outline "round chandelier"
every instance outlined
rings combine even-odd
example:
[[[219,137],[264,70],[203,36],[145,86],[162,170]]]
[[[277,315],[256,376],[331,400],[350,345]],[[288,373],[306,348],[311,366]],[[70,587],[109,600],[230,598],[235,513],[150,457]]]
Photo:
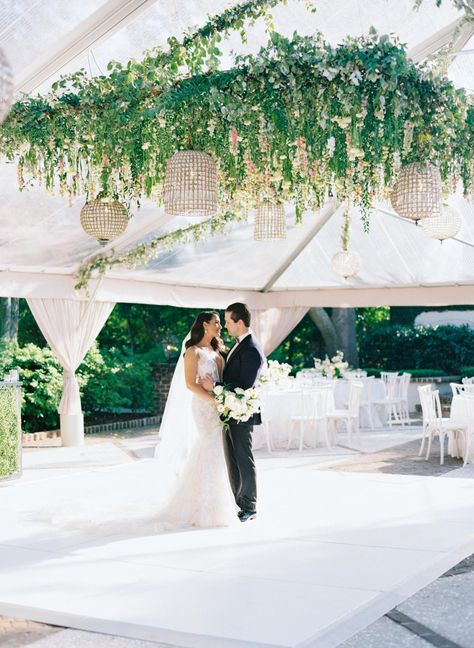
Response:
[[[258,241],[281,240],[286,239],[286,220],[283,205],[267,202],[263,202],[257,207],[255,212],[254,233],[254,240]]]
[[[213,216],[217,211],[217,196],[218,192],[217,175],[217,165],[211,156],[206,152],[189,150],[176,152],[168,161],[166,171],[164,187],[164,210],[167,215],[176,216],[180,215],[193,216]]]
[[[431,164],[422,165],[413,163],[403,166],[390,196],[393,209],[402,217],[416,221],[434,216],[439,212],[441,201],[441,178],[438,168]]]
[[[440,213],[430,218],[423,219],[421,224],[424,232],[430,237],[442,241],[446,239],[454,237],[460,230],[462,223],[462,218],[459,212],[451,206],[444,204],[441,209]]]
[[[347,278],[352,277],[358,274],[362,266],[362,262],[360,254],[358,252],[349,250],[341,250],[332,257],[331,266],[335,273],[347,279]]]
[[[83,228],[86,233],[94,238],[102,245],[103,245],[116,238],[125,231],[129,218],[127,208],[119,202],[108,197],[97,197],[96,199],[85,204],[81,210],[80,217],[80,221]]]
[[[0,49],[0,124],[4,121],[10,109],[13,99],[13,77],[11,68],[6,57],[1,48]]]

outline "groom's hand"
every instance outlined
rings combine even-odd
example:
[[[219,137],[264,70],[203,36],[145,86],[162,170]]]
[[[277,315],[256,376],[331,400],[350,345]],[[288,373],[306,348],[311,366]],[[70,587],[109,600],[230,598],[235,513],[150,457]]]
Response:
[[[202,388],[211,393],[215,385],[214,382],[210,376],[206,376],[199,379],[199,383]]]

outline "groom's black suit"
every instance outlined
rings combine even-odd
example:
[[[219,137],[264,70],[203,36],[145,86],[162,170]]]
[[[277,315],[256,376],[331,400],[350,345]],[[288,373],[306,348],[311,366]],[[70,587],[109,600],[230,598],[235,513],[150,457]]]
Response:
[[[230,481],[236,502],[242,511],[255,512],[257,491],[256,484],[255,462],[252,452],[252,436],[253,426],[261,424],[261,414],[255,414],[247,423],[230,422],[230,430],[224,434],[224,444],[226,460]],[[232,352],[229,357],[223,372],[223,383],[233,390],[238,387],[246,389],[254,386],[260,370],[264,361],[264,357],[254,337],[250,334],[242,340]]]

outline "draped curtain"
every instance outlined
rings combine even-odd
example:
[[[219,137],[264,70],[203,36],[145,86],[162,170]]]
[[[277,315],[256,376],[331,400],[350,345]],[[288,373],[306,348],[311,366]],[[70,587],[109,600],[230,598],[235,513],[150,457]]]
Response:
[[[297,325],[308,311],[308,307],[302,306],[295,307],[273,308],[262,310],[251,310],[251,325],[255,336],[262,346],[263,351],[266,356],[270,354],[288,335]]]
[[[63,368],[63,389],[62,396],[58,409],[58,413],[70,415],[82,413],[79,388],[75,372],[92,344],[108,318],[116,303],[110,302],[84,301],[48,298],[44,299],[35,298],[27,300],[30,309],[40,329]]]

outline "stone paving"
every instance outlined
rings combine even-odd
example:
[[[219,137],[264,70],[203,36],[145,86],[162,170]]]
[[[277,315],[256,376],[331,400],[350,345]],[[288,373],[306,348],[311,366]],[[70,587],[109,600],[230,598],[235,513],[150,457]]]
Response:
[[[462,460],[445,455],[444,464],[440,465],[439,444],[433,443],[429,460],[425,461],[425,456],[419,457],[420,442],[418,439],[396,447],[370,454],[359,454],[327,467],[321,467],[322,470],[329,470],[345,472],[380,473],[403,475],[431,476],[441,476],[463,466]]]
[[[0,615],[0,646],[3,648],[19,648],[30,645],[40,639],[59,632],[64,629],[59,627],[38,623],[32,621],[19,619]]]

